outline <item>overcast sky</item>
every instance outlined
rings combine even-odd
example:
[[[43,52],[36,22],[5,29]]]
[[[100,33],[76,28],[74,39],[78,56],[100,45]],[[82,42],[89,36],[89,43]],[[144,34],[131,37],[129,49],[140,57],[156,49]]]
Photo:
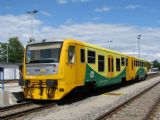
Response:
[[[76,39],[108,48],[109,46],[108,40],[113,42],[109,44],[111,49],[131,55],[138,56],[138,44],[137,35],[141,34],[140,47],[141,45],[141,58],[145,59],[150,61],[156,59],[160,60],[160,1],[158,0],[0,0],[0,42],[7,42],[8,38],[11,37],[18,36],[23,44],[26,45],[28,40],[31,36],[31,21],[32,17],[28,14],[26,12],[34,10],[40,11],[34,16],[33,21],[33,29],[34,37],[36,41],[40,41],[43,39],[53,40],[53,42],[57,38],[71,38]]]

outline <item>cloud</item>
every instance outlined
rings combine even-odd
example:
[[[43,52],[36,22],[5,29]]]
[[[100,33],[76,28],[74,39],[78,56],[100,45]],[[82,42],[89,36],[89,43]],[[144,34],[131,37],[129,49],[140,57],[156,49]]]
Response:
[[[111,10],[109,7],[103,7],[101,8],[97,8],[93,11],[101,13],[103,12],[107,12]]]
[[[125,9],[132,10],[136,9],[140,7],[140,5],[129,5],[125,7]]]
[[[21,15],[17,16],[13,15],[3,15],[5,16],[0,16],[0,41],[3,42],[7,40],[10,36],[18,36],[22,38],[24,40],[28,39],[28,36],[30,36],[31,26],[31,19],[32,19],[30,15]],[[33,19],[33,25],[34,25],[33,27],[37,28],[43,24],[42,21],[41,21],[37,19]]]
[[[90,2],[92,0],[57,0],[57,3],[60,4],[75,3],[81,3]]]
[[[68,18],[65,22],[64,24],[73,24],[74,22],[75,21],[71,18]]]
[[[33,20],[34,36],[35,40],[39,42],[43,39],[51,40],[53,41],[59,39],[63,40],[65,38],[71,38],[83,41],[88,43],[93,44],[107,48],[109,47],[108,42],[106,41],[110,40],[114,41],[111,44],[111,49],[124,53],[136,56],[138,56],[138,44],[137,35],[140,34],[142,35],[140,42],[141,50],[141,57],[148,60],[152,60],[156,59],[160,60],[160,54],[159,56],[160,51],[159,47],[160,41],[160,28],[139,27],[135,26],[126,25],[120,24],[95,23],[73,23],[69,22],[69,24],[64,24],[56,27],[50,26],[46,26],[44,22],[38,19],[34,18]],[[30,28],[31,19],[29,15],[21,15],[17,16],[13,15],[3,15],[5,16],[0,16],[0,42],[6,42],[9,37],[18,36],[23,44],[26,45],[31,35],[31,26]],[[72,20],[73,19],[68,19],[68,21]]]
[[[52,14],[48,12],[44,11],[40,11],[41,14],[45,16],[49,16],[48,17],[52,16]]]
[[[64,4],[68,3],[68,0],[57,0],[57,3],[60,4]]]

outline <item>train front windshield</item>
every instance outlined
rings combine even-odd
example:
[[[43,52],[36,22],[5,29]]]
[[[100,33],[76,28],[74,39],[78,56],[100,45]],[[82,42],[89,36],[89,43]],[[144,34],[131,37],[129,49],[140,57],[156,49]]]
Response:
[[[54,43],[44,43],[29,45],[27,46],[26,59],[26,63],[58,63],[59,61],[60,55],[62,44],[63,43],[56,43],[52,42]]]

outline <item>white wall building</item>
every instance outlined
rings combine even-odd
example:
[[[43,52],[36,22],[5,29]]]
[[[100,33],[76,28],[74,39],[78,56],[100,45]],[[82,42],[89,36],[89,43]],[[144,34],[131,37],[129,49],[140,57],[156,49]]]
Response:
[[[19,66],[16,64],[9,64],[3,63],[1,64],[0,62],[0,67],[4,68],[4,76],[4,80],[16,80],[20,78],[19,71]],[[0,75],[0,80],[2,80],[3,79],[3,75],[1,73]]]

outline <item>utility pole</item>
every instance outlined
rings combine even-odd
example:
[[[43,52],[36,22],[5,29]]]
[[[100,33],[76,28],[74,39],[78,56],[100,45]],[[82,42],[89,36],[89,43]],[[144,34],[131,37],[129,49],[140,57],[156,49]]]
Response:
[[[38,13],[38,10],[35,10],[31,11],[25,12],[31,15],[31,37],[32,43],[34,40],[33,31],[34,33],[33,28],[33,19],[35,14]]]
[[[139,59],[140,57],[140,43],[141,35],[140,33],[137,37],[138,41],[138,47]]]

